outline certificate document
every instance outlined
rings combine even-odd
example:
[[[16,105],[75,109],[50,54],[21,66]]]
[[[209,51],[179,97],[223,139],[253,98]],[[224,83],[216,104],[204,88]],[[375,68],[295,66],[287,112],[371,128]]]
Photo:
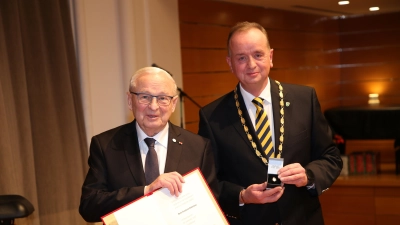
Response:
[[[128,204],[102,217],[104,225],[130,225],[134,224],[149,225],[198,225],[220,225],[229,224],[226,219],[203,177],[200,170],[198,168],[184,175],[185,182],[182,187],[182,193],[177,197],[170,194],[167,188],[159,189]]]

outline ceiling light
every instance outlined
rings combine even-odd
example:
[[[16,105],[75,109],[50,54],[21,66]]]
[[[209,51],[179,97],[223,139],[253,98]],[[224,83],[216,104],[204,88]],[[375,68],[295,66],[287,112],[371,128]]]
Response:
[[[338,4],[341,5],[345,5],[349,4],[349,1],[339,1]]]
[[[379,7],[371,7],[370,6],[369,11],[378,11],[379,9]]]

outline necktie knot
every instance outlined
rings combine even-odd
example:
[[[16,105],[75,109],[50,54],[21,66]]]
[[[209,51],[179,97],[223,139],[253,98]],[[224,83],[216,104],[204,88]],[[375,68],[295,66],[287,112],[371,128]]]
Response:
[[[154,148],[155,143],[155,139],[151,138],[145,138],[144,140],[147,145],[149,148],[153,147]]]
[[[256,106],[257,110],[258,111],[263,109],[263,101],[264,99],[260,97],[257,97],[253,99],[252,102],[255,106]]]

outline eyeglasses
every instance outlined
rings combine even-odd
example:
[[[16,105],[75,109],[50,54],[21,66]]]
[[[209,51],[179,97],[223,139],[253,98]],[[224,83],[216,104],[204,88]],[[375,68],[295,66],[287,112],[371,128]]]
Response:
[[[156,96],[144,93],[138,93],[130,91],[130,93],[136,95],[138,99],[138,102],[142,104],[149,104],[151,103],[153,98],[156,98],[157,100],[158,105],[163,106],[169,106],[174,96],[170,96],[162,95]]]

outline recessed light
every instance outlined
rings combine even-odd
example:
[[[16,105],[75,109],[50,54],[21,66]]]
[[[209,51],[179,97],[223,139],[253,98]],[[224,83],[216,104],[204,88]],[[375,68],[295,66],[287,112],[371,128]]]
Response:
[[[369,10],[372,11],[378,11],[379,9],[379,7],[370,7]]]
[[[339,1],[338,4],[341,5],[345,5],[349,4],[349,1]]]

